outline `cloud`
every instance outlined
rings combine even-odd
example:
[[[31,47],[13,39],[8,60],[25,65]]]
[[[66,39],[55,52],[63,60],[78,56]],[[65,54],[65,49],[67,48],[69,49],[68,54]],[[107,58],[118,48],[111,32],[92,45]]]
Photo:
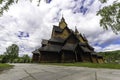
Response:
[[[120,50],[120,45],[118,44],[111,44],[103,48],[99,46],[94,46],[95,50],[98,52],[99,52],[112,51],[116,50]]]
[[[39,8],[37,5],[36,1],[34,1],[31,3],[28,1],[21,0],[18,4],[15,4],[11,6],[8,12],[4,13],[4,14],[0,19],[0,53],[3,53],[8,46],[14,43],[18,45],[20,49],[20,55],[27,54],[31,55],[31,52],[37,48],[41,46],[41,40],[44,39],[49,39],[51,35],[53,25],[58,25],[58,23],[63,15],[65,19],[68,24],[68,27],[74,30],[76,25],[81,34],[85,34],[88,39],[89,43],[93,46],[94,46],[96,51],[100,51],[104,50],[111,45],[116,46],[116,45],[120,45],[117,41],[117,43],[113,42],[116,41],[119,39],[120,35],[116,35],[110,30],[106,31],[102,29],[99,25],[100,16],[96,16],[96,12],[102,7],[106,5],[105,4],[103,5],[97,0],[47,0],[48,1],[46,4],[46,0],[42,0],[41,0]],[[76,10],[76,13],[73,12]],[[110,4],[111,2],[107,3]]]
[[[46,0],[46,3],[49,3],[53,0]]]
[[[103,49],[103,51],[109,51],[116,50],[120,50],[120,45],[118,44],[112,44],[108,46]]]
[[[18,31],[18,33],[16,33],[16,36],[21,39],[24,38],[29,38],[29,33],[21,31]]]
[[[84,16],[89,10],[90,6],[92,6],[95,1],[96,0],[76,0],[75,2],[76,4],[73,9],[73,13],[75,14],[78,13],[82,13]]]

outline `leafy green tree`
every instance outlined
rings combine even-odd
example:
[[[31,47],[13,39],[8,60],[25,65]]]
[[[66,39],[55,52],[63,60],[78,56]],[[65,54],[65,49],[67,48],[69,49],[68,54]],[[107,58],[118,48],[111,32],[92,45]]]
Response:
[[[112,51],[104,52],[99,52],[98,54],[102,55],[107,63],[116,63],[120,64],[120,50],[116,51]]]
[[[12,4],[17,3],[19,3],[17,2],[21,0],[0,0],[0,5],[3,5],[1,6],[0,7],[0,15],[2,15],[4,11],[7,11]],[[38,0],[38,6],[39,4],[41,0]],[[28,0],[31,2],[32,2],[32,0]],[[26,1],[27,0],[25,0],[25,1]]]
[[[0,63],[4,63],[3,62],[4,55],[0,55]]]
[[[22,58],[24,63],[28,63],[32,61],[31,60],[30,57],[26,54],[25,56],[24,54]]]
[[[116,1],[114,1],[113,4],[109,5],[104,7],[98,11],[97,15],[99,15],[103,18],[100,19],[100,27],[101,25],[104,29],[108,30],[108,28],[111,28],[113,31],[114,32],[117,34],[119,30],[120,32],[120,3]],[[103,2],[103,3],[108,1],[106,0],[104,1]]]
[[[98,0],[102,3],[106,3],[108,1],[106,0]]]
[[[4,59],[3,57],[4,62],[13,62],[14,60],[14,59],[18,58],[19,52],[19,48],[16,44],[12,44],[12,45],[7,48],[6,47],[6,52],[4,54]]]

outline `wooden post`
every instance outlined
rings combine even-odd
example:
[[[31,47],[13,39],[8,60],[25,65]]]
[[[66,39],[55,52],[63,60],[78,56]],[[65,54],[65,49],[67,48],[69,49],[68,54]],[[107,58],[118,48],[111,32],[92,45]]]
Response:
[[[91,54],[92,53],[89,53],[90,57],[90,61],[93,63],[95,62],[91,59],[93,58]]]
[[[64,62],[65,56],[64,57],[64,52],[62,52],[62,60],[60,61]]]
[[[75,56],[76,61],[77,63],[78,59],[76,51],[75,50]]]
[[[39,53],[39,63],[41,60],[41,53]]]

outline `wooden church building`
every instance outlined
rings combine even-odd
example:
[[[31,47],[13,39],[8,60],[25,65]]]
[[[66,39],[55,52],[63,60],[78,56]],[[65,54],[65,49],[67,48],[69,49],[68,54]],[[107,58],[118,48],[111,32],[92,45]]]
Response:
[[[60,21],[58,26],[55,26],[54,24],[51,36],[52,37],[48,40],[42,40],[41,45],[42,43],[42,46],[34,51],[31,53],[33,53],[33,57],[32,58],[33,62],[88,62],[99,63],[103,63],[104,61],[103,62],[103,57],[96,54],[95,53],[94,49],[93,47],[89,45],[88,41],[85,36],[81,35],[81,32],[80,34],[76,28],[75,31],[72,30],[68,28],[67,23],[66,23],[64,18],[62,17],[61,21]]]

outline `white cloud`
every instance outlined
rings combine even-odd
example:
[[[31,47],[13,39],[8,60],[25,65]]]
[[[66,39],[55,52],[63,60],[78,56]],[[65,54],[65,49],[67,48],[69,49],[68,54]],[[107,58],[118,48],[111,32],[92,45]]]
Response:
[[[97,43],[100,44],[104,44],[110,41],[118,39],[120,36],[120,35],[116,35],[111,31],[106,31],[99,27],[99,22],[100,16],[96,16],[96,10],[97,12],[101,5],[97,0],[90,6],[85,6],[89,9],[87,13],[88,14],[83,15],[83,13],[78,13],[74,14],[73,12],[74,8],[79,8],[80,6],[81,5],[77,3],[79,2],[80,4],[81,0],[78,0],[78,2],[76,2],[73,0],[51,0],[53,1],[49,4],[47,4],[46,5],[45,0],[41,0],[40,6],[38,8],[36,1],[35,1],[32,3],[31,3],[27,1],[21,0],[19,3],[11,6],[8,12],[4,13],[3,17],[0,17],[0,48],[1,46],[0,50],[2,54],[5,50],[5,48],[13,43],[15,43],[19,45],[20,49],[20,54],[29,54],[35,49],[41,46],[41,40],[44,39],[49,39],[51,35],[52,27],[52,25],[58,25],[58,23],[62,15],[62,13],[65,18],[69,28],[74,29],[76,25],[78,29],[78,30],[86,35],[91,45],[93,45]],[[29,33],[30,37],[22,40],[18,38],[15,34],[19,32],[17,31],[23,31]],[[99,46],[95,46],[96,51],[99,51],[104,50],[103,48]],[[87,0],[88,2],[91,0]],[[110,5],[110,2],[109,3]]]
[[[98,52],[99,52],[112,51],[116,50],[120,50],[120,45],[118,44],[112,44],[108,46],[104,48],[103,48],[99,46],[94,46],[95,50]]]
[[[108,46],[103,49],[103,51],[109,51],[116,50],[120,50],[120,45],[118,44],[112,44]]]
[[[99,46],[93,46],[95,50],[95,51],[99,52],[103,51],[103,48]]]

